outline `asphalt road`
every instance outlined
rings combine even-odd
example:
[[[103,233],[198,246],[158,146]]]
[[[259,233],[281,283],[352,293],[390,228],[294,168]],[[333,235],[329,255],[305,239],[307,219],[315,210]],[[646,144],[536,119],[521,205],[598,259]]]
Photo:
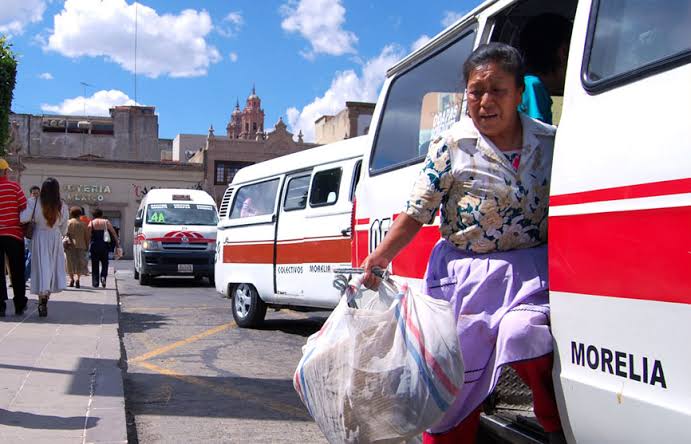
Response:
[[[301,355],[301,348],[308,336],[319,329],[328,316],[327,312],[301,313],[288,310],[268,312],[265,326],[258,330],[239,329],[233,321],[229,300],[223,298],[204,282],[196,282],[188,278],[157,278],[152,286],[141,286],[133,278],[131,261],[118,261],[116,277],[121,306],[120,325],[127,362],[125,381],[126,408],[128,415],[128,438],[130,443],[183,442],[324,443],[324,439],[293,389],[292,376]]]

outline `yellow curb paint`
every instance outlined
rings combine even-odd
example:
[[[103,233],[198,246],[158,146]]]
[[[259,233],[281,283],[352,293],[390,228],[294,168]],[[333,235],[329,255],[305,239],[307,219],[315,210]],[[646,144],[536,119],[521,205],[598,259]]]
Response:
[[[181,346],[192,343],[204,338],[229,329],[237,327],[236,323],[228,323],[213,328],[198,334],[177,342],[158,348],[129,360],[130,363],[137,363],[143,361],[170,351]]]
[[[186,375],[181,374],[173,370],[161,367],[148,362],[143,362],[139,361],[134,364],[146,368],[159,374],[171,377],[193,385],[203,387],[213,392],[254,403],[262,407],[281,413],[307,419],[311,419],[304,409],[266,399],[260,399],[252,396],[242,391],[229,387],[211,383],[199,377]]]

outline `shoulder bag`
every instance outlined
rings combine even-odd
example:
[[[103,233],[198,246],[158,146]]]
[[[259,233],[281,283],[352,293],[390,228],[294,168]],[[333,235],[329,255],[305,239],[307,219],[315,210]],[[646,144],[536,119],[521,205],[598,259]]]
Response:
[[[35,213],[37,202],[37,200],[35,200],[34,209],[33,207],[31,219],[30,221],[23,224],[22,225],[24,238],[28,239],[32,239],[34,230],[35,228]]]

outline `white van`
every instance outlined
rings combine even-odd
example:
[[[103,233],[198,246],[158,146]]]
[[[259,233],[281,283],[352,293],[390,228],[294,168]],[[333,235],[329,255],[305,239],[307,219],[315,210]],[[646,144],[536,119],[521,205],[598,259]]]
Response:
[[[167,275],[188,275],[200,279],[207,276],[212,286],[214,283],[214,271],[216,236],[216,227],[218,220],[216,203],[209,194],[201,190],[179,189],[152,189],[144,196],[137,211],[134,226],[134,277],[143,285],[148,284],[153,277]]]
[[[284,156],[243,168],[238,172],[225,192],[219,213],[218,244],[219,257],[216,263],[216,289],[231,298],[233,315],[237,324],[242,327],[256,326],[263,321],[267,307],[294,307],[331,309],[337,305],[339,293],[333,289],[333,268],[351,265],[351,219],[352,203],[366,140],[363,136],[342,141]]]
[[[691,443],[691,355],[687,341],[691,334],[691,174],[691,3],[687,0],[658,2],[635,0],[487,0],[388,71],[371,123],[371,144],[366,151],[356,199],[353,266],[359,266],[387,233],[391,222],[403,209],[430,141],[465,114],[461,66],[472,50],[482,43],[497,41],[515,45],[523,24],[537,14],[552,12],[574,20],[561,118],[558,125],[552,173],[549,221],[549,264],[552,332],[555,340],[555,383],[562,421],[569,443]],[[531,415],[529,402],[514,411],[499,408],[482,423],[511,442],[541,442],[544,437]],[[438,226],[427,225],[391,264],[393,273],[412,282],[421,282],[432,247],[439,238]]]

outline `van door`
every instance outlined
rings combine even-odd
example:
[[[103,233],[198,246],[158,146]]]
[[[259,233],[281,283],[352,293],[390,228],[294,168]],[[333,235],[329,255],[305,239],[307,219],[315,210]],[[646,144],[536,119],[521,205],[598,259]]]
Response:
[[[660,2],[625,0],[580,2],[575,20],[566,81],[564,108],[556,138],[549,212],[549,267],[552,328],[563,396],[562,423],[573,430],[574,442],[689,443],[691,416],[691,356],[688,352],[691,325],[691,179],[691,6],[687,0]]]
[[[338,294],[333,288],[333,268],[350,265],[350,189],[356,159],[322,165],[314,168],[311,176],[297,175],[292,177],[286,188],[282,212],[278,222],[277,238],[276,271],[277,292],[288,296],[292,304],[328,308],[332,308],[338,303]],[[304,189],[305,185],[309,185],[309,189]]]
[[[275,177],[237,186],[226,218],[222,218],[218,227],[218,241],[221,248],[220,258],[224,265],[218,269],[223,272],[223,281],[233,284],[245,283],[254,287],[263,301],[271,302],[274,296],[273,273],[275,225],[278,196],[282,178]]]

